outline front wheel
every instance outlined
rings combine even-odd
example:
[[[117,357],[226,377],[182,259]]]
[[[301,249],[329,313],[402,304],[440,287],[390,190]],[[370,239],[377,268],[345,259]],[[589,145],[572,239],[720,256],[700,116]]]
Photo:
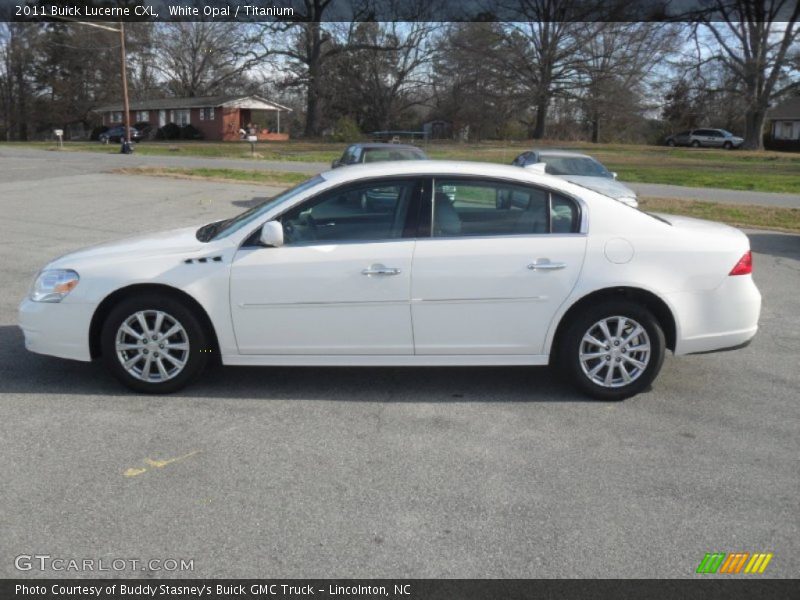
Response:
[[[691,146],[695,148],[699,148],[701,145],[699,141],[695,140],[693,142],[692,140]]]
[[[731,150],[733,147],[731,142],[727,141],[725,143],[724,141],[723,148],[726,150]]]
[[[665,350],[665,338],[659,323],[646,308],[629,301],[613,301],[590,307],[575,319],[565,332],[560,347],[561,352],[560,363],[571,382],[588,395],[601,400],[620,400],[634,395],[646,389],[656,377],[662,366]]]
[[[675,147],[676,145],[675,141],[671,139],[667,141],[667,146],[671,147]]]
[[[207,364],[210,350],[207,333],[196,315],[181,302],[173,298],[155,294],[148,294],[125,300],[112,309],[106,320],[101,333],[102,358],[105,365],[114,377],[134,391],[148,393],[170,393],[181,389],[198,376]]]

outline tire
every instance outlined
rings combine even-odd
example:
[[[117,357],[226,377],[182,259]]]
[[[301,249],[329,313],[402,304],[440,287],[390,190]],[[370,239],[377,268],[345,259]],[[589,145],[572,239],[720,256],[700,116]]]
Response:
[[[163,394],[178,391],[197,378],[206,366],[210,355],[210,337],[197,315],[182,302],[172,297],[153,293],[149,293],[125,299],[112,309],[105,321],[101,333],[101,346],[103,363],[110,373],[123,384],[134,391],[153,394]],[[148,334],[146,344],[140,317],[144,319]],[[128,360],[128,369],[123,364],[123,360]]]
[[[727,141],[723,144],[723,148],[726,150],[731,150],[733,147],[731,142],[727,142]]]
[[[631,301],[621,300],[604,302],[595,306],[589,306],[570,323],[559,342],[559,363],[562,373],[582,392],[598,400],[617,401],[630,397],[648,388],[661,369],[665,353],[665,338],[661,326],[649,310]],[[607,342],[600,323],[604,323],[611,335],[608,346],[598,346],[597,342]],[[620,319],[624,319],[622,335],[617,335]],[[625,384],[624,371],[632,381]],[[590,334],[595,341],[586,341]],[[624,342],[616,348],[614,342]],[[638,327],[642,333],[635,333]]]
[[[695,148],[699,148],[701,145],[699,141],[697,140],[695,140],[691,142],[691,146]]]
[[[676,145],[675,141],[671,139],[667,141],[666,145],[670,147],[675,147]]]

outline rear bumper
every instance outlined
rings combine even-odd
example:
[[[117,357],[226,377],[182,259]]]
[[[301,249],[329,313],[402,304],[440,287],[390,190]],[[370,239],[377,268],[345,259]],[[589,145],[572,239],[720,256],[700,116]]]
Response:
[[[89,332],[94,306],[89,304],[51,303],[34,302],[26,298],[19,306],[18,313],[19,325],[24,334],[26,350],[36,353],[83,361],[90,361]]]
[[[761,296],[750,275],[743,276],[729,276],[718,288],[709,291],[673,294],[667,298],[674,309],[678,327],[675,354],[679,355],[733,349],[749,342],[757,332],[761,306]]]

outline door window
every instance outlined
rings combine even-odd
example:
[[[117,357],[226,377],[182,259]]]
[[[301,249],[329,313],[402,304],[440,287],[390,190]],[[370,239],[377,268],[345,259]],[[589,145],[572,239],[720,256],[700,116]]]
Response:
[[[427,202],[427,208],[423,207],[422,231],[426,230],[436,237],[498,236],[555,233],[573,233],[579,230],[579,211],[574,202],[568,198],[537,187],[503,182],[472,180],[456,180],[436,179],[432,206]]]
[[[339,187],[307,201],[285,213],[280,219],[283,225],[285,244],[289,245],[357,241],[372,241],[396,239],[404,236],[409,209],[415,190],[420,189],[417,180],[383,180]]]

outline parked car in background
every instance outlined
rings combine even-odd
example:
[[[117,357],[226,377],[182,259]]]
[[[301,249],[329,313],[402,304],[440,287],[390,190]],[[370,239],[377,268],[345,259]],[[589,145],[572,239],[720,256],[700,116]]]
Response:
[[[616,180],[616,174],[610,171],[600,162],[588,155],[570,151],[556,150],[531,150],[521,154],[512,161],[512,165],[542,170],[540,165],[544,165],[542,172],[553,175],[611,197],[619,201],[634,207],[638,206],[637,195],[635,191]]]
[[[668,136],[665,140],[665,144],[672,147],[677,146],[706,147],[714,147],[728,149],[733,149],[740,148],[744,141],[744,139],[735,135],[728,131],[721,129],[694,129],[681,132]]]
[[[427,160],[427,156],[421,149],[413,145],[386,143],[357,143],[348,146],[340,158],[333,161],[330,167],[335,168],[349,165],[378,162],[405,160]]]
[[[680,216],[647,214],[590,190],[534,170],[479,162],[401,161],[326,171],[234,217],[197,227],[148,234],[72,252],[50,261],[36,276],[19,309],[19,322],[29,351],[84,361],[100,358],[115,377],[137,392],[173,393],[195,379],[212,359],[227,365],[274,366],[440,366],[557,365],[582,392],[604,400],[619,400],[647,389],[660,370],[667,348],[677,356],[730,348],[747,343],[756,333],[762,299],[753,280],[749,239],[740,230],[721,224]],[[364,202],[374,189],[384,199],[377,207]]]
[[[124,130],[124,126],[115,126],[99,134],[97,139],[102,143],[117,143],[121,141],[125,135]],[[140,142],[144,137],[141,131],[134,127],[130,127],[130,139],[135,142]]]

